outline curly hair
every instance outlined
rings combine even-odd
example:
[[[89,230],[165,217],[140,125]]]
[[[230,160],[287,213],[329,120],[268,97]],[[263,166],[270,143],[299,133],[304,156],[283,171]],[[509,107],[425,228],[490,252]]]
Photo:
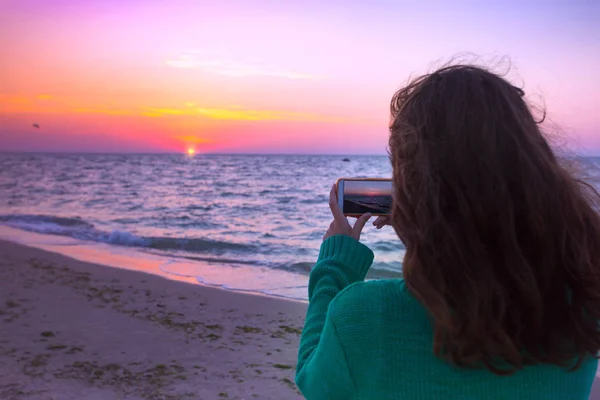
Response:
[[[482,68],[469,65],[453,65],[416,79],[395,94],[391,102],[390,155],[393,167],[394,197],[392,225],[407,248],[402,270],[407,287],[429,311],[434,328],[434,353],[460,367],[484,367],[498,374],[510,374],[530,364],[545,363],[576,369],[585,357],[595,357],[600,348],[600,240],[599,195],[593,187],[574,177],[562,166],[541,130],[524,98],[524,93],[502,77]]]

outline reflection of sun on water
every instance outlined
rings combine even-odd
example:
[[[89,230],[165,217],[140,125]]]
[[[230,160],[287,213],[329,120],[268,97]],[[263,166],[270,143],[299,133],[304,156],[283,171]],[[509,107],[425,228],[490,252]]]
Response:
[[[191,156],[195,154],[195,149],[193,148],[188,148],[187,153],[187,154]]]

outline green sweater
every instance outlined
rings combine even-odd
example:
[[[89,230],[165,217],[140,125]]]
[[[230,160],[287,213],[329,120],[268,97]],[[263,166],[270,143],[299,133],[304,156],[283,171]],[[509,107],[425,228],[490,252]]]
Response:
[[[301,339],[296,377],[297,385],[307,400],[326,399],[397,399],[434,400],[472,399],[517,400],[521,399],[568,400],[587,400],[596,372],[597,360],[591,358],[573,373],[553,365],[529,366],[510,376],[498,376],[486,370],[460,369],[436,357],[432,351],[433,329],[426,310],[408,291],[403,279],[383,280],[363,282],[373,260],[373,254],[370,249],[348,236],[335,236],[326,240],[321,247],[319,259],[311,273],[309,284],[309,303],[305,325]]]

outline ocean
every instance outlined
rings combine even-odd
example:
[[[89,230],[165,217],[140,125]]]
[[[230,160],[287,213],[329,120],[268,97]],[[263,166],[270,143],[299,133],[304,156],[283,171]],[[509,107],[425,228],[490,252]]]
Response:
[[[0,154],[0,225],[54,237],[67,237],[73,241],[63,242],[65,254],[69,254],[69,246],[99,246],[102,250],[142,257],[150,255],[165,260],[160,266],[161,273],[196,279],[204,284],[302,300],[306,300],[308,275],[317,257],[322,238],[331,220],[327,197],[331,186],[339,177],[391,177],[391,167],[387,156],[354,156],[346,163],[341,156],[151,155],[90,154]],[[363,242],[374,250],[375,261],[368,277],[374,279],[400,276],[404,247],[390,227],[378,231],[369,224],[363,234]],[[584,159],[585,174],[595,183],[600,176],[600,158]]]

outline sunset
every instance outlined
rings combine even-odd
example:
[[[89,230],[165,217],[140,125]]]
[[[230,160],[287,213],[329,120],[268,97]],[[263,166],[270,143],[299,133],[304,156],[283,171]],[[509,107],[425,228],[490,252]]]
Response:
[[[0,0],[0,400],[388,400],[600,400],[600,295],[600,0],[425,0],[421,1],[291,0]]]
[[[585,153],[597,153],[600,145],[599,103],[595,88],[600,87],[600,79],[596,66],[600,63],[599,32],[600,7],[595,2],[518,2],[482,3],[454,2],[452,8],[440,7],[440,3],[355,3],[327,2],[278,3],[255,1],[227,3],[184,0],[162,1],[65,1],[24,0],[0,2],[0,45],[5,55],[0,70],[0,151],[185,152],[188,146],[196,145],[199,152],[252,153],[314,153],[385,154],[390,96],[412,75],[423,73],[464,53],[477,55],[466,59],[498,66],[499,73],[511,68],[508,76],[523,87],[529,100],[546,108],[554,127],[576,139],[575,148]],[[33,123],[39,123],[40,130],[32,129]]]

